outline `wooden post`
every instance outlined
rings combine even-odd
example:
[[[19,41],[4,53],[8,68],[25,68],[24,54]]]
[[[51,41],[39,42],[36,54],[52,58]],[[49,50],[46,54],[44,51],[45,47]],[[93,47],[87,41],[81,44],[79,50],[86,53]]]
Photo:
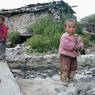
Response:
[[[1,63],[0,61],[0,81],[1,79],[0,86],[0,95],[22,95],[19,87],[17,83],[16,82],[16,81],[11,72],[9,68],[7,63],[2,61]]]

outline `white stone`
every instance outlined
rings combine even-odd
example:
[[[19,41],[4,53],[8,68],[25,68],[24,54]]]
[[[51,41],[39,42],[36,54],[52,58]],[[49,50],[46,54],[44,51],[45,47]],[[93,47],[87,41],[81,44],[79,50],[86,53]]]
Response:
[[[8,66],[6,62],[0,62],[0,81],[1,79],[0,88],[0,95],[22,95],[19,87],[11,72],[10,71]]]
[[[64,92],[61,92],[56,95],[64,95]]]
[[[55,75],[51,78],[56,81],[60,81],[60,76],[59,75]]]

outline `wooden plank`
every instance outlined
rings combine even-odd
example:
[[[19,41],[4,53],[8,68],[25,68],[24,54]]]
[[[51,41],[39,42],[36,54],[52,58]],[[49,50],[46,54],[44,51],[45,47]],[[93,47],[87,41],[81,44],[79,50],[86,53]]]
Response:
[[[0,81],[1,79],[0,86],[0,95],[22,95],[19,87],[17,83],[10,70],[6,62],[0,62]]]

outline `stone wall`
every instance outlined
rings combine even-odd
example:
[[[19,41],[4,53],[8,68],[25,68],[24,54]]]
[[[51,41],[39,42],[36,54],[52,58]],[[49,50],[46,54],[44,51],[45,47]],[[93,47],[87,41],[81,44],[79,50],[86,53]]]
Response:
[[[17,47],[13,48],[8,48],[7,50],[7,54],[6,59],[11,68],[59,68],[60,65],[59,62],[60,64],[59,59],[59,54],[42,55],[27,55],[25,51],[25,46],[21,45],[22,46],[18,45]],[[78,58],[78,63],[79,67],[91,67],[95,66],[95,54],[89,54],[85,55],[80,55]]]
[[[21,33],[26,33],[26,31],[27,33],[26,28],[31,25],[37,20],[48,15],[48,13],[41,13],[37,14],[36,12],[36,14],[32,13],[23,13],[25,14],[20,14],[8,17],[6,17],[6,22],[5,22],[9,29],[9,31],[17,31]]]

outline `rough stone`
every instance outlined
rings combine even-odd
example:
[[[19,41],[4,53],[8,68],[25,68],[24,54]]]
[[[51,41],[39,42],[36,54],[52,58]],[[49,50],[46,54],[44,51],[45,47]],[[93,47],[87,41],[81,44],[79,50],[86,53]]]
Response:
[[[20,68],[24,66],[24,67],[28,68],[26,67],[35,68],[59,68],[60,66],[59,54],[42,55],[27,55],[25,46],[23,45],[18,45],[17,47],[13,48],[7,48],[6,55],[6,59],[10,66],[10,67],[14,68],[16,67],[20,67]],[[94,67],[95,65],[95,54],[88,54],[86,55],[81,55],[77,57],[78,61],[78,65],[80,69],[83,69],[84,67],[87,68],[86,72],[85,73],[85,74],[90,73],[88,74],[92,74],[93,71],[94,73],[95,71],[95,70],[89,71],[88,68],[90,67]],[[82,73],[84,74],[84,72]]]
[[[41,94],[46,95],[94,95],[95,89],[94,90],[95,86],[95,81],[90,82],[86,83],[86,82],[79,81],[76,83],[68,83],[68,86],[66,86],[62,85],[62,82],[60,80],[60,76],[58,75],[54,75],[53,77],[49,78],[48,77],[44,79],[42,78],[37,77],[32,79],[17,79],[18,82],[21,88],[21,90],[23,94],[24,95],[31,95],[32,92],[33,94],[34,95],[43,95]],[[83,76],[81,76],[81,78],[85,78],[84,76],[87,76],[85,75]],[[80,74],[76,75],[79,76],[79,75]],[[77,77],[74,78],[77,79]]]
[[[15,79],[10,71],[8,66],[6,62],[0,60],[0,95],[22,95],[22,94],[18,85]]]

